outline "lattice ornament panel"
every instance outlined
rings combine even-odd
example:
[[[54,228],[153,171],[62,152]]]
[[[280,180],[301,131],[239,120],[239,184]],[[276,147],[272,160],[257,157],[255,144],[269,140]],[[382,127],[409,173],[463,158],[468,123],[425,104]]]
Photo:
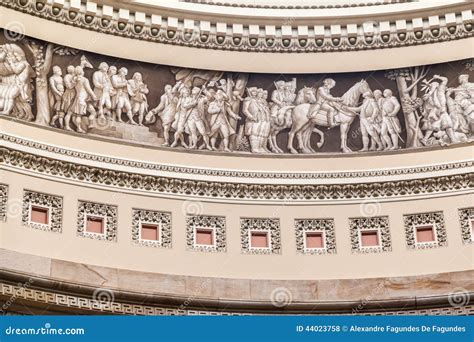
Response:
[[[0,184],[0,221],[6,221],[7,216],[8,196],[8,185],[4,184]]]
[[[224,216],[190,215],[186,217],[186,241],[187,249],[204,252],[226,252],[226,221]],[[196,230],[199,229],[212,230],[212,243],[208,245],[202,244],[198,244],[196,240]]]
[[[336,254],[335,227],[334,219],[295,219],[295,228],[297,252],[301,254]],[[305,243],[306,233],[321,233],[323,240],[323,248],[308,248]]]
[[[353,253],[371,253],[388,252],[392,250],[392,246],[389,223],[389,218],[386,216],[377,216],[375,217],[370,217],[350,218],[349,221],[350,236],[351,242],[351,248]],[[369,231],[374,231],[378,233],[378,246],[363,246],[361,236],[363,232],[367,232]]]
[[[41,193],[28,190],[25,190],[23,194],[22,219],[22,224],[31,228],[58,233],[62,232],[63,199],[59,196]],[[47,216],[45,223],[39,223],[32,220],[32,212],[34,207],[44,209]]]
[[[170,212],[164,212],[141,209],[132,209],[132,240],[134,244],[142,246],[155,247],[171,248],[172,244],[172,217]],[[156,225],[158,231],[157,232],[158,237],[157,240],[149,240],[141,238],[141,232],[142,224],[147,224]]]
[[[463,243],[473,243],[474,241],[474,234],[473,230],[474,224],[474,207],[469,207],[471,208],[467,208],[459,209],[458,212],[460,222],[462,238]]]
[[[276,218],[241,218],[241,238],[242,252],[245,254],[281,254],[281,243],[280,220]],[[251,245],[251,238],[250,236],[251,232],[259,232],[268,234],[269,244],[268,248],[253,248]]]
[[[423,249],[447,246],[447,235],[444,220],[443,211],[433,212],[423,213],[404,215],[405,236],[408,249]],[[433,226],[434,241],[426,242],[417,242],[416,233],[417,235],[417,228],[422,227],[429,227]]]
[[[98,240],[113,241],[114,243],[117,239],[117,231],[118,223],[117,206],[98,203],[93,202],[79,201],[78,207],[77,226],[77,235],[80,236]],[[88,216],[96,218],[102,218],[104,223],[103,234],[89,232],[86,230],[87,218]]]

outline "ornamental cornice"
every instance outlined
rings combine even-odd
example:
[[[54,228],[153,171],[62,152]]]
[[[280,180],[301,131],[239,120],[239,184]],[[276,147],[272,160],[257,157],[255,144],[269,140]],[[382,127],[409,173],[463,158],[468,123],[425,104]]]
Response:
[[[455,6],[437,9],[434,16],[432,9],[421,11],[418,17],[412,18],[408,15],[380,20],[357,18],[347,23],[343,22],[334,24],[300,24],[296,17],[280,18],[278,24],[270,23],[263,19],[250,24],[239,18],[228,18],[215,16],[208,20],[203,20],[189,12],[177,11],[167,15],[167,11],[154,13],[148,6],[134,7],[127,3],[79,1],[68,0],[48,2],[44,1],[6,0],[0,5],[5,7],[44,19],[102,33],[152,42],[195,48],[250,52],[277,52],[282,53],[337,52],[366,50],[423,45],[473,37],[472,8],[468,3],[456,2]],[[311,22],[319,22],[313,18]]]
[[[361,179],[386,177],[415,176],[419,178],[429,177],[434,173],[454,173],[458,174],[469,173],[473,171],[474,161],[470,160],[440,164],[426,165],[414,167],[404,167],[388,169],[361,170],[332,172],[265,172],[202,168],[163,164],[118,158],[85,152],[25,139],[21,137],[0,133],[0,141],[7,143],[8,147],[17,150],[28,148],[27,152],[33,152],[39,155],[44,155],[43,151],[49,153],[45,156],[55,159],[76,158],[84,165],[84,161],[105,164],[100,167],[115,168],[119,166],[128,167],[136,173],[157,172],[170,176],[174,175],[184,179],[190,175],[229,178],[235,178],[234,182],[244,180],[249,183],[255,182],[260,179],[266,181],[277,180],[281,181],[288,180],[329,180],[338,181],[350,179],[353,183]]]
[[[339,184],[288,184],[252,184],[183,179],[133,173],[91,166],[49,158],[4,147],[0,147],[0,165],[5,168],[24,170],[60,181],[70,181],[128,191],[138,191],[165,197],[196,198],[200,200],[223,201],[258,201],[264,203],[282,202],[286,205],[302,203],[308,204],[321,201],[328,203],[332,201],[353,201],[357,202],[375,198],[379,201],[393,199],[401,200],[409,198],[446,194],[450,195],[471,192],[474,185],[473,173],[434,177],[422,179],[414,179],[382,182]]]
[[[396,3],[405,3],[413,1],[411,0],[392,0],[378,1],[356,2],[352,2],[348,1],[343,3],[327,4],[290,4],[286,5],[280,4],[263,4],[252,2],[247,2],[243,1],[239,2],[231,1],[199,0],[182,0],[185,2],[192,3],[196,3],[217,6],[221,6],[249,8],[261,8],[284,9],[322,9],[326,8],[330,9],[335,8],[346,8],[378,6],[383,5],[388,5]]]

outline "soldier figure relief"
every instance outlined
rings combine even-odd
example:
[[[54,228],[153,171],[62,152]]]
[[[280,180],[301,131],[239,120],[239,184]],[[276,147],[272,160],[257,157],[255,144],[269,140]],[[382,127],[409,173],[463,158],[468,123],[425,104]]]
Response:
[[[112,86],[110,78],[108,73],[109,67],[107,63],[103,62],[99,64],[99,69],[94,73],[92,78],[94,87],[94,92],[98,100],[97,106],[99,117],[104,118],[106,112],[109,117],[111,113],[112,105],[111,96],[114,95]]]
[[[210,115],[210,126],[211,148],[216,151],[216,143],[218,136],[222,139],[224,151],[230,152],[229,145],[229,139],[232,134],[236,133],[230,124],[228,118],[229,116],[236,120],[240,120],[240,116],[239,116],[233,112],[227,96],[221,89],[218,89],[214,97],[214,101],[209,104],[208,111]]]
[[[381,108],[382,118],[381,135],[383,140],[385,143],[385,149],[394,150],[399,148],[399,135],[401,132],[401,126],[397,115],[401,107],[397,98],[395,97],[390,89],[385,89],[383,93],[384,98],[381,101],[380,110]]]
[[[177,82],[158,87],[146,84],[154,75],[134,71],[130,77],[127,67],[110,65],[104,61],[98,62],[96,68],[82,55],[79,65],[54,66],[43,75],[47,92],[46,109],[42,108],[42,115],[51,126],[86,134],[96,127],[106,130],[115,125],[136,125],[142,132],[131,137],[137,141],[141,134],[157,134],[157,142],[166,147],[223,151],[247,151],[258,154],[275,153],[315,153],[339,134],[340,151],[347,153],[357,144],[360,152],[388,150],[425,145],[444,145],[471,140],[474,127],[474,83],[470,82],[468,73],[462,71],[457,78],[458,85],[448,87],[449,78],[429,71],[429,67],[390,70],[386,74],[387,78],[397,81],[398,92],[393,88],[371,90],[369,82],[364,79],[346,87],[345,92],[340,89],[342,83],[329,77],[309,85],[307,81],[299,86],[296,77],[289,80],[277,79],[265,87],[256,84],[254,75],[249,82],[249,74],[175,68],[170,70]],[[30,121],[34,119],[32,112],[32,87],[33,69],[21,47],[15,44],[0,45],[0,113]],[[339,129],[322,132],[322,127]],[[358,116],[358,127],[351,125]],[[286,144],[286,151],[280,146],[282,142]],[[145,126],[156,125],[155,130]],[[352,142],[348,143],[349,131]]]
[[[335,113],[336,111],[334,103],[342,102],[342,98],[334,97],[330,93],[332,88],[337,84],[333,79],[328,78],[323,81],[323,86],[318,88],[316,95],[317,97],[317,102],[312,108],[307,117],[311,119],[315,117],[317,112],[322,109],[326,111],[327,113],[328,128],[332,128],[336,125],[335,118]]]
[[[62,110],[62,98],[64,94],[65,90],[64,81],[63,82],[62,72],[60,67],[56,65],[57,66],[53,66],[53,75],[49,79],[49,92],[50,104],[55,114],[52,117],[50,125],[54,126],[57,120],[59,121],[59,127],[64,129],[64,113]]]

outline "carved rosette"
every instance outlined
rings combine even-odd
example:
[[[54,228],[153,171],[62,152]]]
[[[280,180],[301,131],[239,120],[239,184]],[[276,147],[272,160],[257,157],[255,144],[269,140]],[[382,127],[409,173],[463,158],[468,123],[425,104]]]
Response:
[[[224,216],[191,215],[186,217],[186,240],[187,250],[191,250],[203,252],[226,252],[226,221]],[[209,229],[213,231],[214,243],[211,245],[201,245],[196,243],[196,229],[199,228]]]
[[[469,207],[471,208],[463,208],[458,210],[459,219],[460,221],[462,240],[464,244],[473,243],[474,243],[473,229],[474,221],[474,207]]]
[[[281,254],[281,243],[280,220],[276,218],[240,218],[241,230],[241,241],[242,253],[247,254]],[[251,246],[250,237],[251,232],[263,232],[268,234],[269,240],[269,248],[255,248]]]
[[[6,221],[7,215],[7,210],[8,192],[8,185],[4,184],[0,184],[0,221]]]
[[[58,233],[62,233],[62,223],[63,201],[62,197],[58,196],[25,190],[23,196],[22,219],[22,224],[31,228]],[[47,225],[31,221],[31,214],[33,205],[34,206],[47,209],[48,215],[49,216]]]
[[[447,246],[447,235],[445,227],[443,212],[438,210],[437,212],[433,212],[414,214],[404,215],[405,235],[408,249],[426,249]],[[416,242],[416,228],[422,226],[429,226],[433,226],[435,241],[429,242]]]
[[[132,240],[135,245],[154,247],[171,248],[172,242],[172,217],[170,212],[164,212],[141,209],[132,209]],[[140,238],[140,230],[142,224],[150,224],[157,225],[159,233],[159,240],[146,240]]]
[[[117,206],[110,205],[92,202],[79,201],[78,205],[77,228],[77,235],[83,237],[100,240],[116,242],[117,238],[118,217],[117,212]],[[104,234],[86,232],[87,217],[89,216],[103,218],[104,220]]]
[[[350,218],[349,221],[350,236],[351,242],[351,248],[353,253],[373,253],[388,252],[392,250],[392,245],[390,231],[389,220],[388,216],[376,216],[374,217],[370,217]],[[361,241],[361,231],[378,231],[379,246],[363,247]]]
[[[335,226],[334,219],[295,219],[295,229],[297,252],[300,254],[315,254],[319,255],[328,254],[336,254],[335,231]],[[305,243],[305,236],[307,232],[319,232],[323,234],[324,248],[306,248]]]

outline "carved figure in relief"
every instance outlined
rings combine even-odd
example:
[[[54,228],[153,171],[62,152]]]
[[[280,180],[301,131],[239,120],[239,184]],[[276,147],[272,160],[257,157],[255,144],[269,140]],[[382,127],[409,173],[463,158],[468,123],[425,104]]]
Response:
[[[399,135],[401,132],[401,126],[399,121],[397,115],[401,107],[399,102],[390,89],[385,89],[383,93],[384,97],[381,103],[382,123],[381,130],[381,134],[382,138],[385,143],[385,149],[393,150],[399,148]]]
[[[228,115],[236,120],[240,120],[240,116],[239,116],[233,112],[231,106],[227,101],[227,95],[223,91],[219,89],[215,95],[215,99],[209,104],[208,111],[210,115],[210,129],[211,145],[212,149],[216,150],[216,143],[218,135],[221,137],[224,151],[230,152],[229,145],[229,137],[233,134],[235,134],[235,132],[228,120]]]
[[[450,89],[451,93],[454,93],[454,99],[457,104],[462,108],[463,114],[470,123],[474,122],[474,83],[469,82],[469,75],[463,74],[458,77],[459,86],[455,88]]]
[[[30,121],[34,118],[31,112],[31,106],[29,102],[31,101],[31,87],[30,82],[32,73],[32,69],[22,49],[18,46],[14,44],[5,44],[0,46],[0,76],[1,80],[0,87],[0,114],[9,115],[14,111],[16,116],[21,119]]]
[[[337,84],[332,78],[328,78],[323,81],[323,86],[318,88],[316,94],[317,100],[316,104],[312,106],[310,113],[308,113],[308,118],[313,119],[321,109],[322,110],[326,111],[327,119],[329,124],[328,128],[332,128],[336,125],[335,118],[336,109],[334,103],[342,102],[342,99],[338,97],[333,97],[330,92],[333,87]]]
[[[272,104],[271,107],[271,112],[272,116],[277,117],[278,114],[281,108],[292,105],[297,95],[292,94],[290,86],[285,83],[284,81],[280,80],[275,83],[276,90],[273,91],[271,97]],[[294,88],[296,91],[296,79],[293,79],[294,84],[295,84]],[[294,95],[294,98],[291,96]],[[285,114],[284,112],[282,116]]]
[[[126,78],[128,73],[128,69],[124,67],[120,68],[116,74],[113,74],[114,71],[111,66],[111,74],[112,72],[111,81],[112,85],[116,93],[114,97],[115,118],[119,122],[123,122],[121,116],[124,110],[125,110],[130,123],[136,125],[135,121],[133,120],[132,107],[130,102],[128,86],[128,82]]]
[[[296,98],[296,88],[297,90],[296,78],[293,78],[292,81],[286,82],[284,88],[285,98],[285,102],[288,104],[293,104]]]
[[[96,110],[92,106],[91,102],[98,101],[91,87],[88,79],[84,76],[84,72],[82,66],[77,66],[75,69],[75,75],[73,79],[74,84],[75,88],[75,97],[74,101],[71,106],[70,111],[73,115],[73,119],[76,125],[76,130],[81,133],[86,133],[82,128],[82,117],[86,115],[89,108],[92,113]],[[73,130],[69,125],[65,127],[68,130]]]
[[[174,140],[171,147],[176,147],[180,143],[183,147],[187,148],[188,146],[185,141],[184,134],[185,130],[185,126],[190,114],[192,109],[196,104],[197,100],[190,92],[189,88],[183,85],[179,90],[179,97],[178,102],[176,108],[176,112],[175,119],[172,126],[176,131],[174,135]],[[194,89],[194,94],[196,91]]]
[[[182,84],[181,82],[177,82],[175,86],[172,86],[168,84],[164,86],[164,94],[160,97],[160,101],[158,106],[153,109],[146,115],[145,120],[148,122],[150,122],[154,116],[158,115],[162,121],[164,140],[163,146],[170,146],[170,132],[172,124],[175,118],[177,108],[176,108],[178,101],[177,90]]]
[[[190,143],[189,148],[196,149],[199,140],[198,133],[202,136],[205,146],[208,150],[212,149],[209,142],[209,126],[206,117],[207,108],[210,101],[212,101],[213,97],[212,93],[208,92],[205,87],[205,85],[203,85],[200,91],[196,94],[197,102],[195,106],[192,109],[187,122],[188,129],[190,133]],[[201,94],[202,91],[205,94]]]
[[[52,69],[54,74],[49,78],[49,92],[50,104],[52,107],[54,115],[52,117],[50,124],[51,126],[55,126],[57,121],[59,121],[59,127],[62,128],[64,127],[64,118],[65,114],[62,110],[62,100],[65,90],[64,81],[62,75],[62,71],[59,66],[55,65]]]
[[[299,153],[293,146],[294,137],[296,136],[298,144],[298,148],[304,153],[313,153],[310,144],[310,137],[316,125],[328,127],[329,125],[327,112],[321,109],[314,114],[311,103],[303,103],[295,106],[292,112],[292,124],[291,129],[288,135],[288,148],[291,153]],[[341,150],[344,152],[351,152],[351,150],[347,145],[347,135],[350,125],[358,114],[350,108],[357,106],[360,96],[364,93],[371,90],[368,84],[365,80],[361,80],[349,89],[342,97],[342,103],[337,102],[333,103],[337,110],[335,117],[340,126],[341,144]],[[307,115],[312,111],[313,115]]]
[[[453,128],[455,132],[460,132],[465,134],[469,133],[470,129],[469,126],[469,122],[474,122],[467,114],[465,117],[465,112],[460,104],[454,100],[451,96],[454,91],[455,90],[451,88],[446,91],[448,112],[453,122]]]
[[[75,67],[70,64],[67,68],[67,72],[63,79],[65,87],[65,90],[62,97],[61,106],[61,112],[65,113],[64,124],[64,128],[70,128],[70,121],[72,117],[71,107],[73,102],[76,95],[74,78],[75,74]]]
[[[128,88],[129,94],[131,98],[132,111],[133,115],[138,115],[138,124],[143,127],[143,121],[146,110],[147,112],[148,106],[147,98],[146,96],[149,92],[147,85],[143,81],[141,73],[135,72],[131,80],[128,81]]]
[[[166,85],[157,107],[148,112],[148,96],[151,92],[143,81],[143,75],[137,72],[128,80],[128,69],[122,68],[118,69],[102,61],[89,80],[84,75],[84,67],[93,67],[83,55],[80,67],[68,66],[66,71],[55,65],[50,72],[51,63],[45,69],[45,78],[36,77],[36,99],[39,85],[48,95],[46,101],[41,101],[49,110],[36,110],[45,118],[50,116],[49,125],[85,133],[89,113],[89,128],[99,127],[91,125],[97,110],[99,117],[122,121],[121,115],[125,112],[131,124],[148,125],[154,117],[160,117],[163,127],[164,146],[170,146],[170,132],[175,128],[173,147],[200,148],[229,151],[235,149],[257,153],[284,153],[277,143],[277,135],[289,127],[287,146],[291,153],[314,153],[311,136],[313,132],[321,135],[316,145],[319,149],[324,142],[324,134],[316,127],[321,126],[331,128],[340,124],[341,148],[342,152],[350,152],[347,143],[347,133],[356,115],[360,115],[360,127],[363,145],[362,151],[399,149],[402,129],[397,114],[403,109],[407,139],[406,146],[415,148],[417,142],[426,145],[443,145],[467,140],[474,128],[474,83],[470,82],[468,73],[458,76],[459,85],[448,89],[448,78],[440,75],[435,75],[429,80],[424,79],[428,72],[425,67],[394,71],[389,78],[396,81],[402,101],[395,97],[390,89],[376,90],[372,93],[366,81],[362,80],[349,89],[342,97],[336,97],[334,89],[336,82],[330,78],[324,79],[322,86],[316,88],[304,87],[297,91],[295,78],[288,82],[277,81],[269,103],[267,91],[256,87],[247,88],[247,98],[242,97],[249,75],[193,70],[184,73],[178,70],[175,80],[186,79],[185,83],[178,81],[174,86]],[[32,69],[22,49],[15,44],[0,45],[0,114],[11,115],[28,120],[34,119],[31,113],[31,87]],[[70,54],[64,48],[53,46],[50,50],[62,56]],[[246,118],[237,136],[240,109]],[[424,80],[423,99],[417,93],[420,80]],[[362,94],[363,104],[358,103]],[[249,139],[240,139],[246,134]]]
[[[379,115],[379,106],[373,95],[372,91],[366,91],[363,95],[363,104],[359,107],[353,108],[351,109],[357,112],[360,112],[360,127],[362,135],[363,147],[360,151],[368,151],[369,149],[370,138],[375,142],[377,150],[382,150],[382,143],[374,126],[374,123],[377,119]]]
[[[232,77],[228,76],[227,81],[228,86],[226,94],[227,94],[231,110],[235,113],[239,113],[241,105],[242,97],[244,94],[246,86],[248,79],[248,74],[241,74],[236,75],[235,81]],[[236,148],[238,138],[236,133],[230,137],[229,149],[232,149]],[[237,130],[237,121],[230,117],[228,118],[232,129]],[[243,133],[243,127],[242,130]]]
[[[423,123],[422,128],[425,132],[424,136],[421,141],[425,145],[432,144],[429,139],[434,132],[441,131],[445,131],[450,140],[451,143],[456,141],[453,128],[454,126],[453,121],[447,111],[447,100],[446,95],[448,79],[445,77],[438,75],[434,75],[431,81],[425,81],[425,89],[423,115]]]
[[[109,75],[109,67],[107,63],[101,62],[98,68],[99,70],[95,71],[92,77],[92,81],[94,86],[94,92],[98,100],[97,104],[97,108],[99,117],[104,118],[106,112],[109,116],[112,109],[112,102],[111,98],[115,93]]]
[[[374,98],[377,103],[378,107],[379,108],[377,117],[373,120],[373,126],[382,143],[382,147],[385,148],[386,146],[384,141],[382,137],[381,137],[382,115],[382,104],[383,100],[384,100],[382,91],[379,89],[374,89],[373,94]],[[370,137],[371,144],[369,150],[373,151],[377,149],[377,145],[376,141],[372,138]]]
[[[262,134],[265,128],[263,127],[265,119],[265,115],[263,106],[259,97],[259,89],[255,87],[247,88],[248,96],[244,100],[242,108],[242,112],[247,118],[245,125],[245,135],[247,135],[249,139],[251,152],[256,153],[262,153],[266,152],[262,146]]]
[[[268,91],[264,90],[260,88],[257,92],[258,100],[260,107],[260,113],[259,117],[260,121],[260,125],[258,140],[258,145],[260,150],[264,153],[270,153],[270,151],[267,147],[270,130],[270,123],[271,123],[270,119],[271,115],[270,111],[270,107],[267,101],[268,95]]]

